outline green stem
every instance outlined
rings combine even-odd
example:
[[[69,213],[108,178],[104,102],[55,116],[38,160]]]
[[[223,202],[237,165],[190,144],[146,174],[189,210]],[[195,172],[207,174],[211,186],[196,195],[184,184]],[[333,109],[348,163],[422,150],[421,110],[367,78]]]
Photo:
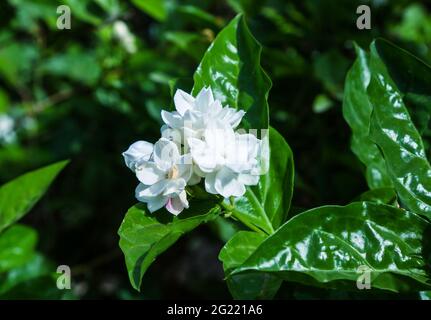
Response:
[[[221,202],[220,205],[230,214],[245,225],[246,226],[252,230],[259,233],[264,233],[265,235],[265,232],[247,221],[242,218],[241,215],[237,215],[236,212],[237,214],[235,207],[224,202]]]

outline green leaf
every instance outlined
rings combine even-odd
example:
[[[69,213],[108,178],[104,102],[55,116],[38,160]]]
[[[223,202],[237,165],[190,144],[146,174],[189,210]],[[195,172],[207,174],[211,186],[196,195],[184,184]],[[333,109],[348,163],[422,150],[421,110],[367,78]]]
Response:
[[[141,10],[156,20],[162,22],[166,20],[168,16],[168,1],[152,0],[132,0],[132,3]]]
[[[27,226],[17,224],[7,229],[2,233],[0,235],[0,273],[20,266],[26,263],[31,257],[34,251],[37,241],[37,234],[35,230]]]
[[[357,58],[354,64],[347,74],[345,85],[345,89],[343,105],[343,115],[352,130],[351,147],[353,152],[366,167],[366,178],[370,189],[386,187],[392,187],[392,182],[387,172],[385,162],[379,150],[369,136],[370,120],[373,108],[370,102],[366,91],[370,81],[369,56],[365,51],[356,46]]]
[[[214,219],[218,216],[220,209],[214,202],[208,201],[195,201],[190,203],[190,209],[184,210],[180,215],[176,217],[166,211],[159,211],[154,214],[150,214],[147,210],[145,205],[138,204],[129,209],[122,223],[118,232],[120,237],[120,247],[124,253],[129,276],[132,285],[136,290],[140,289],[142,278],[144,274],[156,257],[167,249],[173,244],[184,234],[192,230],[201,224]]]
[[[371,279],[371,287],[398,292],[413,289],[430,288],[430,282],[424,257],[430,257],[429,247],[426,243],[430,237],[431,227],[430,223],[414,213],[386,205],[358,201],[347,206],[326,206],[313,209],[295,216],[264,241],[250,257],[239,267],[235,269],[232,275],[248,272],[262,272],[276,275],[286,280],[331,288],[340,288],[357,290],[358,268],[362,266],[369,268]]]
[[[37,71],[43,74],[49,74],[58,77],[66,77],[72,80],[78,81],[88,85],[94,85],[99,78],[102,71],[94,53],[90,51],[83,51],[80,49],[74,47],[63,53],[56,54],[56,55],[44,60],[40,65]]]
[[[18,284],[23,283],[32,279],[48,275],[52,272],[53,268],[48,262],[42,255],[36,253],[30,257],[29,261],[24,265],[13,269],[6,273],[0,275],[0,295],[1,295],[8,291]]]
[[[382,204],[387,204],[392,205],[396,204],[397,199],[397,195],[394,189],[392,188],[376,188],[378,189],[373,189],[368,191],[364,193],[359,196],[358,201],[363,201],[374,202]]]
[[[193,94],[195,95],[204,87],[211,87],[216,98],[221,101],[223,105],[228,105],[233,108],[245,110],[247,112],[242,121],[242,126],[248,129],[267,129],[269,125],[267,100],[269,91],[271,86],[271,82],[269,78],[260,66],[261,47],[252,35],[249,30],[242,15],[238,15],[220,32],[208,49],[194,75],[194,83]]]
[[[431,104],[431,69],[415,57],[403,50],[383,40],[376,40],[371,47],[371,61],[372,75],[368,90],[369,99],[375,108],[371,120],[371,137],[381,150],[385,159],[387,167],[402,204],[413,212],[424,215],[431,219],[431,168],[426,155],[426,150],[420,133],[428,128]]]
[[[277,292],[281,284],[281,280],[275,276],[264,273],[249,273],[247,274],[235,275],[227,279],[227,285],[234,299],[271,299]],[[240,231],[223,247],[219,255],[219,259],[223,262],[223,267],[226,274],[243,264],[256,249],[266,238],[264,234],[246,231]]]
[[[61,161],[34,171],[27,173],[11,181],[0,187],[0,232],[26,214],[43,195],[45,193],[49,186],[59,173],[66,165],[69,161]]]
[[[270,127],[269,134],[269,157],[270,155],[269,169],[266,174],[261,176],[259,183],[256,187],[248,187],[245,196],[238,198],[234,200],[235,214],[241,221],[254,225],[269,234],[279,227],[286,219],[290,206],[293,193],[294,179],[294,168],[292,151],[287,143],[281,135],[274,129]]]

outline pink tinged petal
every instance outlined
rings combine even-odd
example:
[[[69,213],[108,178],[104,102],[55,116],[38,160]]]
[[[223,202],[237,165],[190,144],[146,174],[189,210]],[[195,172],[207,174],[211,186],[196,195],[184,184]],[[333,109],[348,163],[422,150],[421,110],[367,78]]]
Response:
[[[162,110],[161,113],[162,120],[163,120],[165,124],[166,124],[172,128],[178,129],[182,127],[183,125],[183,119],[181,115],[177,112],[168,112],[164,110]]]
[[[177,215],[182,212],[184,208],[188,208],[188,202],[186,198],[186,193],[184,192],[178,196],[173,198],[169,198],[166,204],[166,210],[175,215]]]
[[[138,164],[135,172],[138,179],[141,183],[148,185],[152,185],[164,179],[166,175],[165,171],[158,168],[158,166],[153,162],[146,162]]]
[[[123,152],[122,155],[123,155],[126,166],[132,170],[133,171],[135,171],[136,167],[135,166],[138,161],[146,161],[150,158],[153,151],[153,144],[145,141],[137,141],[130,146],[127,151]]]
[[[180,157],[180,154],[177,145],[165,138],[161,138],[155,143],[154,148],[154,161],[157,165],[158,168],[166,172],[177,162]]]
[[[218,193],[222,195],[223,197],[227,198],[231,196],[238,197],[244,195],[246,190],[244,184],[238,181],[238,175],[229,169],[227,168],[223,168],[217,173],[214,186]]]
[[[202,88],[202,89],[198,94],[195,100],[195,105],[196,109],[203,113],[207,112],[210,105],[214,102],[214,98],[212,92],[210,88]]]
[[[205,190],[209,193],[214,194],[218,194],[217,190],[215,188],[216,174],[218,173],[211,173],[205,176]]]
[[[180,89],[178,89],[175,94],[174,97],[174,102],[176,109],[181,116],[183,116],[186,111],[192,108],[195,102],[195,98],[189,94]]]
[[[152,199],[161,195],[165,188],[168,183],[168,180],[162,180],[150,186],[142,184],[143,183],[139,184],[135,191],[135,196],[139,201],[143,202],[147,202]]]

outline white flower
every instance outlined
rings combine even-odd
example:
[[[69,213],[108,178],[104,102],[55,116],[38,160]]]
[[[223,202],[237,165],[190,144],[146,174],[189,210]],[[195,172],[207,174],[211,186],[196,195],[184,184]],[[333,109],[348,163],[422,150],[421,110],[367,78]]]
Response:
[[[161,139],[153,145],[144,141],[139,141],[131,145],[127,151],[123,153],[126,165],[135,173],[140,183],[136,189],[136,197],[139,201],[147,203],[149,211],[153,212],[165,206],[167,210],[176,215],[189,206],[185,187],[199,183],[201,179],[205,178],[205,188],[208,193],[221,195],[226,198],[233,196],[238,197],[245,195],[246,187],[258,184],[260,175],[265,172],[269,153],[267,149],[267,139],[260,140],[251,134],[243,134],[235,131],[246,112],[228,107],[223,107],[220,101],[214,99],[213,94],[210,88],[203,88],[195,98],[181,90],[177,90],[174,97],[176,111],[170,112],[162,110],[162,118],[165,124],[161,129]]]
[[[120,42],[123,46],[127,52],[132,53],[130,54],[136,53],[137,50],[134,36],[130,31],[126,23],[120,20],[118,20],[114,22],[113,27],[114,35]]]
[[[181,139],[181,141],[175,140],[177,143],[180,142],[186,145],[188,138],[200,138],[208,126],[215,123],[222,123],[230,126],[233,130],[238,126],[245,113],[243,110],[238,110],[228,107],[223,107],[220,101],[214,99],[213,94],[210,88],[203,88],[195,98],[189,94],[181,90],[177,90],[174,96],[175,112],[169,112],[162,110],[161,116],[166,125],[162,129],[162,136],[177,139]]]
[[[126,166],[135,172],[137,164],[140,162],[149,160],[152,154],[154,148],[153,144],[145,141],[137,141],[130,146],[127,151],[123,152],[122,154],[124,158]]]
[[[4,115],[0,115],[0,142],[3,141],[6,143],[11,143],[15,140],[16,136],[16,134],[14,130],[15,122],[13,118],[6,114],[2,114]]]
[[[250,134],[243,134],[235,133],[230,126],[226,126],[220,130],[220,124],[216,124],[206,129],[203,136],[203,139],[189,138],[188,142],[190,146],[192,157],[197,168],[196,172],[199,172],[202,177],[205,177],[205,188],[207,192],[214,194],[219,194],[226,198],[233,196],[237,197],[245,195],[247,185],[256,185],[259,181],[259,176],[261,173],[261,169],[259,157],[262,149],[262,142],[254,136]]]
[[[134,171],[140,183],[136,189],[136,198],[140,201],[146,203],[149,211],[153,212],[165,206],[168,211],[177,216],[184,208],[189,206],[187,199],[185,188],[192,175],[192,162],[190,154],[181,155],[176,144],[165,138],[162,138],[150,149],[151,144],[142,141],[134,143],[127,151],[123,153],[125,159],[126,165]]]

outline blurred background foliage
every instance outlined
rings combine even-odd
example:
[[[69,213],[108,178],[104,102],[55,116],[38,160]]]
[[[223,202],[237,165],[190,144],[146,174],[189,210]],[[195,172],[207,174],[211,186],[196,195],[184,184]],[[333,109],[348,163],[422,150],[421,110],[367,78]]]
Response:
[[[71,265],[73,280],[71,292],[61,294],[39,276],[31,283],[25,283],[5,297],[143,299],[148,298],[229,298],[217,256],[221,247],[234,231],[234,226],[221,221],[203,227],[182,239],[150,268],[143,281],[143,293],[139,294],[131,288],[118,243],[117,230],[127,209],[134,203],[135,178],[124,165],[121,154],[134,140],[157,140],[161,123],[160,110],[171,104],[170,81],[176,78],[191,77],[207,47],[225,24],[239,12],[245,12],[250,29],[263,46],[262,64],[274,83],[269,98],[271,123],[283,134],[293,149],[296,171],[296,185],[293,201],[296,211],[326,204],[345,204],[367,190],[362,166],[349,149],[350,131],[342,116],[341,107],[345,74],[354,60],[353,40],[366,49],[373,38],[383,36],[414,53],[431,63],[431,18],[427,1],[387,0],[362,1],[310,0],[293,1],[279,0],[164,0],[62,0],[3,0],[0,9],[0,184],[24,172],[58,160],[70,158],[71,162],[39,204],[22,222],[37,229],[39,236],[38,250],[47,258],[37,256],[24,267],[26,275],[47,265]],[[285,284],[279,294],[278,298],[359,298],[365,295],[309,288],[295,284]],[[372,30],[358,30],[356,8],[361,4],[369,4],[372,12]],[[57,30],[57,6],[67,4],[72,14],[71,30]],[[373,293],[372,298],[395,297],[386,293]]]

